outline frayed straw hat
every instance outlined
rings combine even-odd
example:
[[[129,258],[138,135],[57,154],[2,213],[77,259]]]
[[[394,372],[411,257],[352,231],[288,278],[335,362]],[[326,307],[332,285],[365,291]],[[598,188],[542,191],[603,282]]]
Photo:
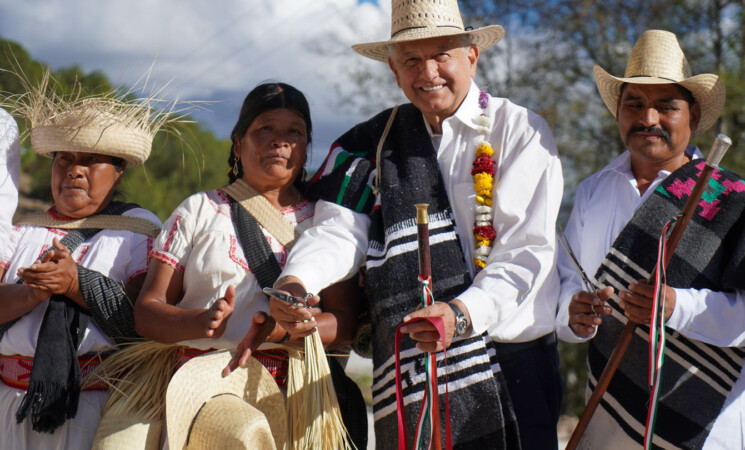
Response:
[[[624,83],[637,84],[677,84],[689,90],[701,108],[701,116],[698,128],[695,132],[700,133],[710,128],[720,116],[724,105],[725,97],[724,85],[717,75],[709,74],[692,75],[691,69],[675,35],[670,32],[659,30],[648,30],[643,33],[632,49],[624,78],[614,77],[596,64],[593,69],[594,76],[601,97],[613,116],[616,117],[621,88]]]
[[[229,351],[217,351],[193,358],[181,367],[172,378],[166,394],[166,425],[169,445],[171,449],[258,448],[283,448],[287,439],[287,425],[285,400],[276,383],[266,368],[256,358],[250,358],[246,367],[233,371],[227,378],[222,378],[221,372],[231,359]]]
[[[365,57],[384,62],[388,61],[389,53],[388,45],[397,43],[446,36],[466,35],[482,51],[496,44],[504,35],[504,29],[498,25],[493,25],[473,30],[465,30],[459,9],[457,0],[392,0],[391,38],[387,41],[359,44],[352,46],[353,50]]]
[[[0,101],[0,105],[9,109],[16,117],[25,119],[30,130],[31,146],[37,154],[51,158],[55,152],[65,151],[94,153],[121,158],[127,162],[127,167],[141,165],[149,156],[155,134],[162,128],[170,129],[173,124],[188,121],[173,109],[176,103],[170,102],[170,107],[159,109],[155,105],[169,103],[154,97],[134,98],[131,92],[110,91],[102,94],[84,96],[80,85],[76,84],[70,94],[58,94],[56,88],[59,82],[53,78],[48,68],[38,84],[31,83],[23,72],[15,73],[26,91],[22,94],[8,95]]]

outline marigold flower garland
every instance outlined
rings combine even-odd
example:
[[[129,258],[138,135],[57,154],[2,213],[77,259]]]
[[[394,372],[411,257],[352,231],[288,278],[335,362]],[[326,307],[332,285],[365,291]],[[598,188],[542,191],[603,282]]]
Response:
[[[492,209],[492,194],[495,170],[495,162],[492,158],[495,152],[487,140],[487,136],[490,130],[488,117],[482,112],[475,120],[482,135],[478,143],[471,173],[474,180],[474,186],[476,194],[475,221],[473,232],[476,239],[476,248],[474,252],[474,262],[477,271],[484,269],[489,254],[492,248],[491,244],[496,237],[496,232],[492,225],[493,214]],[[479,106],[483,110],[487,108],[489,97],[485,91],[481,91],[479,95]]]

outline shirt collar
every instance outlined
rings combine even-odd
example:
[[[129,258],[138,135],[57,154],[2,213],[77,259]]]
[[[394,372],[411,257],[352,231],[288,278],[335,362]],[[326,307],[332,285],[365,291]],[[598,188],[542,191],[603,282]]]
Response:
[[[617,172],[633,181],[634,177],[631,169],[630,158],[630,153],[627,149],[610,163],[600,171],[600,173],[609,172]],[[685,150],[685,152],[692,160],[702,158],[703,155],[696,145],[688,145]],[[661,176],[665,177],[671,173],[663,170],[659,172],[658,177]]]
[[[477,125],[474,121],[475,118],[481,115],[483,111],[479,108],[478,99],[481,92],[475,82],[472,80],[466,97],[458,109],[453,116],[446,118],[443,122],[443,126],[448,122],[452,120],[457,120],[468,127],[476,129]],[[430,125],[425,121],[426,128],[430,135],[430,136],[434,136]]]

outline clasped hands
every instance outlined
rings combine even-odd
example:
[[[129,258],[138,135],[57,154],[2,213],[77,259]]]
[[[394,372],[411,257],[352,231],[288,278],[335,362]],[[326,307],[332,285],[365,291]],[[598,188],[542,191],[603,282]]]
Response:
[[[613,287],[606,287],[594,293],[579,291],[572,296],[569,307],[569,326],[578,337],[585,337],[591,335],[595,332],[595,327],[603,323],[602,316],[611,314],[612,310],[606,303],[614,293]],[[644,279],[630,284],[628,291],[621,291],[618,295],[620,299],[619,306],[624,312],[625,316],[634,323],[646,325],[650,324],[652,313],[652,305],[654,293],[654,285],[650,284]],[[674,309],[676,301],[676,295],[674,289],[668,286],[664,286],[665,304],[665,321],[669,319]]]
[[[41,259],[37,260],[27,268],[19,268],[17,274],[24,284],[31,288],[32,295],[40,301],[44,300],[53,294],[64,295],[80,304],[83,300],[79,290],[77,264],[68,248],[57,239],[53,238],[53,248],[43,255]]]

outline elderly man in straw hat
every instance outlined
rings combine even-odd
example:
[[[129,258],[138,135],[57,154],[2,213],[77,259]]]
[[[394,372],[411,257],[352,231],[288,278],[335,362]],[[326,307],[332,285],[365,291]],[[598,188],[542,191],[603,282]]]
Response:
[[[16,449],[59,448],[90,448],[108,395],[105,386],[87,385],[81,381],[117,343],[135,337],[131,298],[135,298],[147,271],[147,253],[162,224],[154,214],[135,205],[114,201],[113,197],[126,168],[142,164],[150,153],[153,137],[160,127],[175,119],[150,107],[152,99],[134,100],[113,92],[92,97],[83,97],[78,93],[62,97],[53,88],[54,82],[47,71],[37,87],[22,79],[29,91],[3,100],[16,116],[27,120],[33,149],[38,154],[51,158],[51,191],[55,204],[47,211],[22,217],[13,229],[0,253],[0,391],[0,448]]]
[[[554,324],[559,284],[555,269],[555,222],[563,190],[561,169],[552,135],[544,120],[527,109],[481,91],[473,80],[480,52],[496,44],[505,34],[501,26],[494,25],[474,30],[465,30],[456,0],[393,0],[390,40],[352,46],[359,54],[388,64],[410,103],[385,111],[352,129],[337,140],[311,184],[310,193],[322,199],[317,205],[314,228],[300,238],[276,286],[299,295],[316,292],[332,282],[351,276],[364,261],[373,334],[374,368],[373,396],[377,447],[396,447],[396,396],[394,386],[394,332],[397,325],[417,317],[440,317],[444,320],[453,433],[456,448],[516,448],[514,410],[524,448],[557,448],[556,428],[561,392]],[[413,436],[425,383],[421,351],[443,351],[434,327],[423,321],[403,328],[410,338],[403,341],[403,383],[409,436]],[[429,203],[434,305],[418,311],[422,292],[417,278],[416,203]],[[287,313],[275,299],[272,313],[292,333],[303,333],[312,323],[294,323],[308,312]]]
[[[19,131],[16,122],[5,110],[0,108],[0,248],[9,236],[13,216],[18,202],[18,186],[20,166],[20,152]]]
[[[632,50],[624,78],[613,77],[596,65],[593,71],[600,95],[616,120],[627,151],[579,185],[566,233],[581,266],[590,274],[595,274],[596,293],[584,292],[580,278],[568,254],[560,253],[558,266],[562,282],[557,327],[561,339],[575,342],[590,339],[589,362],[589,386],[593,388],[627,320],[649,325],[654,287],[646,282],[657,260],[657,244],[663,225],[682,209],[704,162],[700,151],[690,143],[691,136],[709,129],[720,116],[725,101],[724,85],[715,74],[693,76],[675,35],[665,31],[651,30],[644,32]],[[740,377],[745,351],[735,348],[744,344],[745,308],[743,266],[745,258],[745,226],[742,219],[745,206],[745,183],[736,174],[717,169],[667,268],[667,285],[664,289],[664,324],[667,328],[664,365],[657,399],[651,398],[647,377],[649,346],[647,328],[638,328],[624,359],[583,436],[581,447],[638,448],[645,439],[645,427],[653,445],[668,448],[745,448],[742,393],[745,389],[745,380]],[[657,409],[656,424],[646,427],[648,408]]]

